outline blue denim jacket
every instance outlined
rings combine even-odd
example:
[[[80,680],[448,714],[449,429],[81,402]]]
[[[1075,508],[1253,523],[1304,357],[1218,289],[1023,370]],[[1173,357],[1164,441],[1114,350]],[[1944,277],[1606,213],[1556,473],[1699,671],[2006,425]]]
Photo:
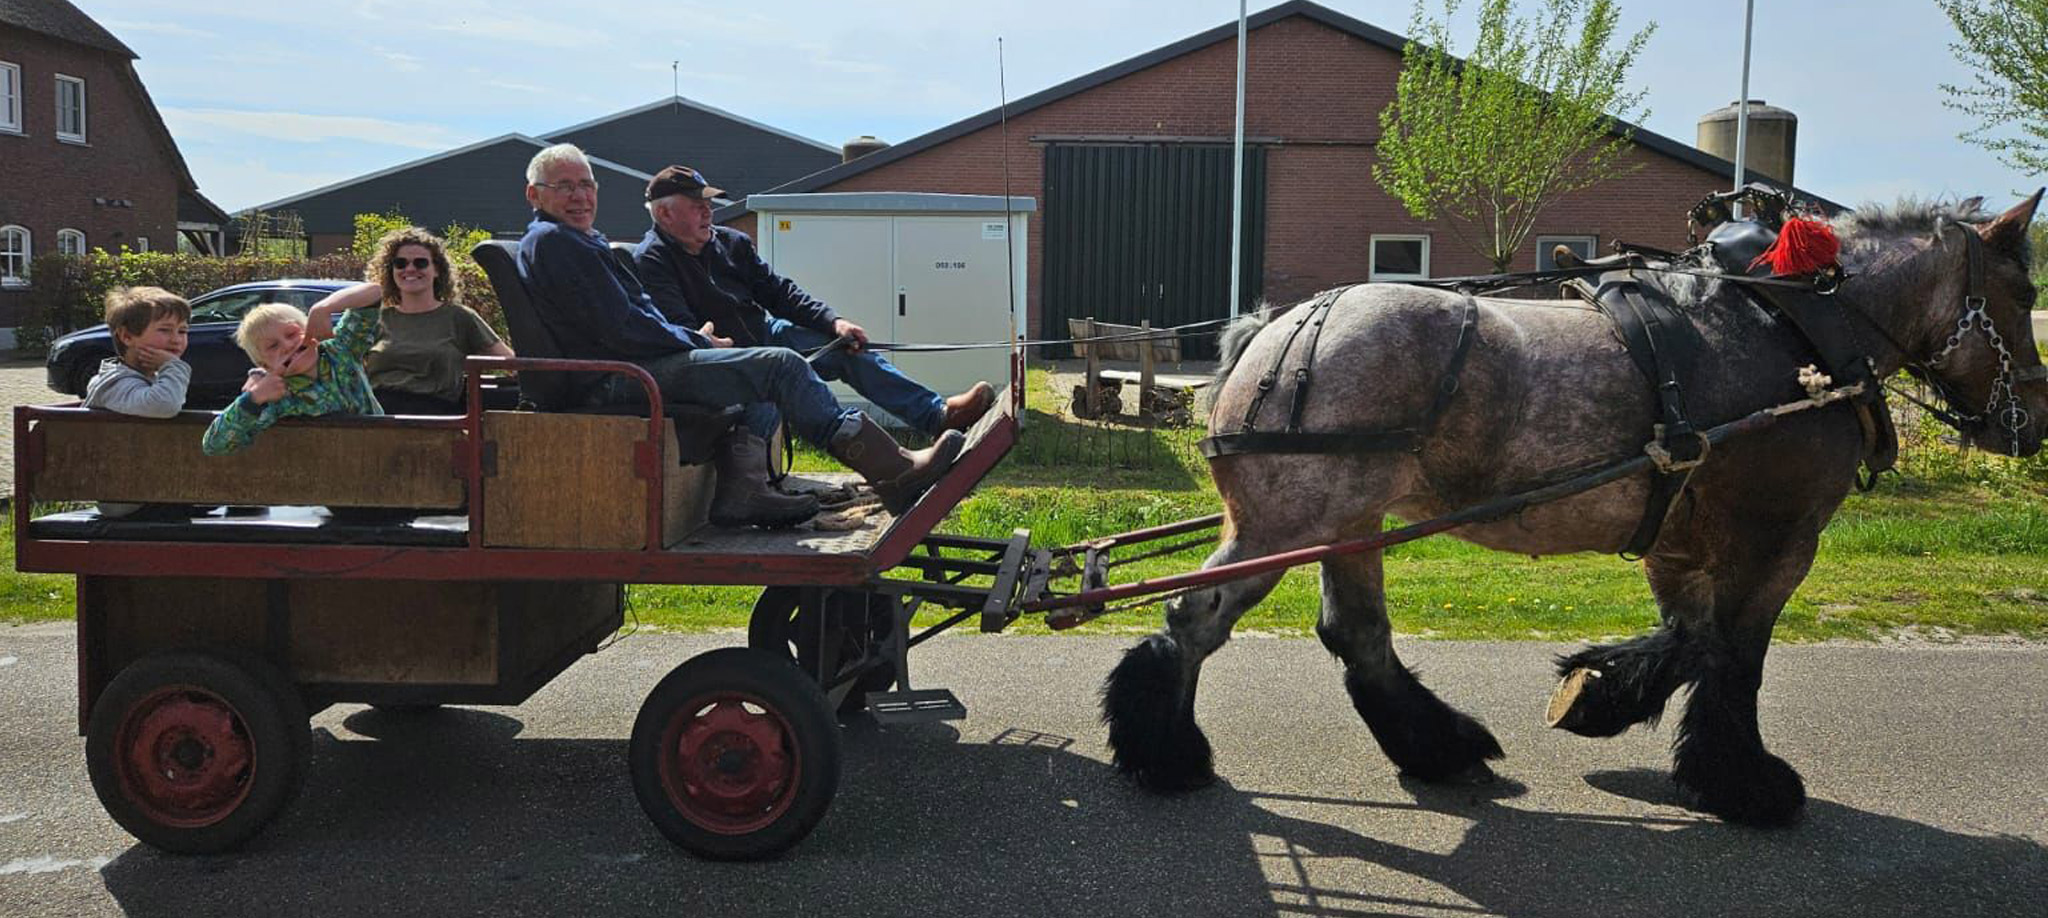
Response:
[[[644,359],[713,345],[698,332],[666,321],[635,276],[615,259],[602,233],[578,231],[537,210],[520,244],[517,262],[519,274],[543,321],[567,357],[582,359]]]

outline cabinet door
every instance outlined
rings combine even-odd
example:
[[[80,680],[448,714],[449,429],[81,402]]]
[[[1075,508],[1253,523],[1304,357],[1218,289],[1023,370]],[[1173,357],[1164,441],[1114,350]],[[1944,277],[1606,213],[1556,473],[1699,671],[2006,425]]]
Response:
[[[1009,267],[1005,258],[1010,243],[1002,216],[968,215],[964,216],[900,216],[895,219],[897,304],[893,327],[895,341],[924,343],[995,342],[1008,341],[1014,326],[1008,301]],[[1007,382],[1008,349],[992,349],[892,355],[892,359],[912,377],[944,396],[958,392],[983,379],[1000,386]]]
[[[894,303],[892,218],[885,216],[766,216],[766,235],[771,241],[762,252],[776,272],[791,279],[809,293],[832,307],[839,315],[864,327],[875,340],[893,340]],[[833,389],[842,401],[864,403],[848,386],[834,382]]]

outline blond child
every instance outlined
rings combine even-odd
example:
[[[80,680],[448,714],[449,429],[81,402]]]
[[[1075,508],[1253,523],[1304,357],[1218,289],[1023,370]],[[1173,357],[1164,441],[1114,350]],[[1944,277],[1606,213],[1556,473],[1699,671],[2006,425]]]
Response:
[[[351,307],[344,310],[330,299],[316,305],[310,315],[283,303],[260,304],[245,314],[234,338],[255,365],[239,396],[209,426],[201,445],[207,455],[224,455],[247,447],[259,432],[286,417],[337,414],[383,415],[364,370],[364,360],[377,339],[377,317],[375,311]],[[334,311],[344,311],[338,323],[331,320]]]
[[[116,356],[105,359],[85,389],[82,406],[153,418],[171,418],[183,408],[192,369],[181,358],[187,347],[190,306],[184,299],[157,287],[123,287],[109,292],[104,299],[105,321],[114,340]],[[126,517],[143,508],[144,504],[101,502],[98,507],[101,517]]]

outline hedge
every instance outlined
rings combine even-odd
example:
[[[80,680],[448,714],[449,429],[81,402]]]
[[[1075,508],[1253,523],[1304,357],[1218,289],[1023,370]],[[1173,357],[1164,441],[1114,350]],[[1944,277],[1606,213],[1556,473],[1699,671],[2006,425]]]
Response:
[[[352,279],[364,277],[364,258],[345,252],[307,258],[241,255],[224,257],[182,253],[154,252],[113,254],[98,250],[82,255],[45,254],[32,260],[26,312],[17,333],[17,346],[24,355],[43,356],[54,337],[102,322],[104,294],[118,286],[158,286],[189,299],[230,284],[287,278]],[[458,300],[483,315],[503,335],[504,329],[495,294],[483,272],[465,253],[449,252],[460,283]]]

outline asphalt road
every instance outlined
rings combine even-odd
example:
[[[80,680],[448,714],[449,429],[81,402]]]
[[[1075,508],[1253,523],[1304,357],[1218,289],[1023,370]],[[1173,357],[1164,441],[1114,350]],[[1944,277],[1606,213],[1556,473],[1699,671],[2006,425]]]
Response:
[[[1206,916],[2043,915],[2048,905],[2048,648],[1795,646],[1775,650],[1765,688],[1765,738],[1806,775],[1812,799],[1804,822],[1786,831],[1739,830],[1678,807],[1666,780],[1668,729],[1594,742],[1541,727],[1552,645],[1404,642],[1403,653],[1443,695],[1491,725],[1508,751],[1496,784],[1444,789],[1402,782],[1379,754],[1339,688],[1336,668],[1314,641],[1244,638],[1222,651],[1206,672],[1201,708],[1225,783],[1183,798],[1155,798],[1131,788],[1108,768],[1093,693],[1128,638],[946,637],[912,657],[920,683],[956,688],[971,710],[959,724],[848,728],[848,767],[837,802],[815,834],[782,861],[740,865],[696,862],[661,839],[631,797],[622,756],[641,697],[675,663],[734,636],[637,635],[580,664],[519,709],[451,709],[409,721],[351,705],[317,715],[309,781],[296,805],[243,853],[207,858],[168,857],[137,845],[102,813],[88,786],[74,724],[74,635],[68,625],[0,629],[0,915],[650,915],[705,916],[882,915]]]

